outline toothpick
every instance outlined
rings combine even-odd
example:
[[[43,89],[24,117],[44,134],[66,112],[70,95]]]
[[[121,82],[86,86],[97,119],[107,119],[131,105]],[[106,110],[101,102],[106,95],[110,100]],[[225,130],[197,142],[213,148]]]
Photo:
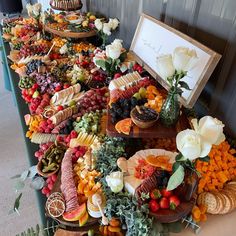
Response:
[[[55,42],[54,42],[47,54],[46,56],[48,56],[52,50],[55,45]]]

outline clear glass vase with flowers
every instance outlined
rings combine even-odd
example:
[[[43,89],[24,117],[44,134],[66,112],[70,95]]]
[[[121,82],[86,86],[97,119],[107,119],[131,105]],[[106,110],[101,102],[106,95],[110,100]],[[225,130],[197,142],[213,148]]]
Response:
[[[160,115],[161,122],[166,126],[170,126],[174,125],[178,121],[180,112],[180,106],[178,98],[183,93],[183,89],[190,90],[188,85],[183,79],[187,74],[188,70],[189,70],[196,64],[197,58],[196,51],[183,47],[178,47],[174,49],[173,56],[171,54],[159,56],[157,59],[157,70],[159,74],[162,78],[166,80],[170,87],[167,98],[164,103],[161,110]]]

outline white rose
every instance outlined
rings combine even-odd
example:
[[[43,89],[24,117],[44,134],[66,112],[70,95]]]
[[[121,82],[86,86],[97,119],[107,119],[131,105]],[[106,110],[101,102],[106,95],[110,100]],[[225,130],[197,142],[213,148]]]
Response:
[[[95,26],[99,32],[100,31],[101,31],[103,27],[103,23],[102,23],[101,19],[96,19],[94,22]]]
[[[33,12],[33,6],[31,4],[27,4],[26,6],[27,12],[29,16],[32,16]]]
[[[106,181],[108,185],[111,189],[112,192],[116,193],[120,192],[123,188],[124,187],[123,178],[123,173],[119,171],[115,172],[112,172],[110,175],[106,176]]]
[[[60,54],[65,54],[69,51],[68,50],[67,44],[64,44],[60,49],[60,51],[59,49]]]
[[[117,39],[115,39],[111,44],[116,46],[117,47],[121,48],[122,49],[123,48],[122,44],[123,40]]]
[[[114,60],[119,58],[121,54],[121,49],[123,48],[120,48],[120,45],[115,45],[117,44],[113,45],[112,44],[107,46],[106,47],[106,56],[112,58]]]
[[[104,23],[103,26],[103,33],[109,36],[110,34],[111,36],[111,28],[109,24],[108,23]]]
[[[208,155],[211,149],[211,144],[203,140],[199,134],[193,130],[188,129],[178,133],[176,139],[177,148],[182,154],[185,158],[190,160],[194,160],[199,157],[204,157]]]
[[[114,30],[117,28],[120,22],[119,21],[117,18],[112,19],[110,18],[108,23],[111,29]]]
[[[40,15],[41,10],[42,6],[40,3],[37,3],[33,5],[33,14],[36,16]]]
[[[164,79],[165,79],[169,77],[173,76],[174,72],[175,74],[175,69],[173,65],[172,56],[169,54],[165,55],[164,55],[157,57],[157,71],[160,76]]]
[[[196,64],[197,60],[197,55],[195,50],[191,50],[185,47],[176,47],[173,54],[173,64],[176,70],[179,71],[187,71],[189,70]]]
[[[210,116],[206,116],[202,118],[201,118],[198,123],[197,119],[192,119],[192,123],[196,132],[200,134],[203,139],[211,144],[213,144],[217,145],[224,141],[225,140],[225,136],[223,132],[223,130],[224,124],[219,120]]]

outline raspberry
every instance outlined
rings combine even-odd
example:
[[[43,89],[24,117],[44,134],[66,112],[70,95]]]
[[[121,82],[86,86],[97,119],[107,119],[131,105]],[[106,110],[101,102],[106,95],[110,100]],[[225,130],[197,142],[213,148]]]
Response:
[[[47,125],[48,123],[49,125],[52,124],[52,120],[48,119],[47,121]]]
[[[72,130],[70,134],[70,136],[73,140],[73,138],[77,138],[78,135],[76,131],[74,130]]]

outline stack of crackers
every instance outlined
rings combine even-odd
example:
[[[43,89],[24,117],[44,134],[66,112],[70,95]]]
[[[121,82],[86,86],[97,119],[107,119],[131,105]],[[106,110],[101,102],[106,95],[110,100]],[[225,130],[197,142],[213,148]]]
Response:
[[[219,191],[209,192],[204,192],[200,194],[197,200],[198,205],[205,205],[207,209],[207,213],[214,214],[225,214],[230,212],[236,208],[236,181],[233,181],[226,184],[223,190]]]

